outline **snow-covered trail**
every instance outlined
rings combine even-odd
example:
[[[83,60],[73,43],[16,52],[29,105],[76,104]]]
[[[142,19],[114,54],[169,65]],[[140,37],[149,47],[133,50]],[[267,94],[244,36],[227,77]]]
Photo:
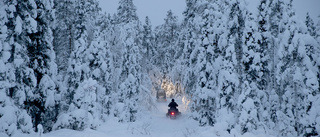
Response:
[[[86,129],[83,131],[76,131],[68,129],[64,129],[50,132],[40,136],[39,134],[22,134],[16,135],[13,137],[235,137],[233,136],[242,137],[265,137],[270,136],[264,134],[256,135],[248,133],[249,134],[241,135],[240,133],[230,134],[219,126],[211,127],[199,127],[198,122],[190,118],[185,106],[180,99],[176,101],[179,105],[178,109],[182,113],[181,116],[173,120],[165,116],[168,108],[169,101],[161,103],[157,103],[157,111],[150,112],[146,112],[143,117],[135,122],[129,123],[120,123],[115,119],[111,119],[104,123],[99,127],[95,130],[90,129]]]
[[[153,112],[152,119],[149,121],[152,123],[151,128],[151,135],[154,137],[182,137],[189,132],[193,132],[192,131],[196,126],[197,128],[197,122],[188,118],[186,107],[182,102],[181,100],[177,100],[177,102],[179,106],[178,108],[181,113],[181,115],[175,119],[171,119],[167,117],[165,115],[168,109],[167,105],[171,102],[158,103],[158,112]]]
[[[168,109],[168,105],[171,101],[157,103],[157,110],[152,112],[147,112],[145,117],[140,120],[136,122],[124,124],[123,123],[119,123],[115,120],[110,120],[105,123],[99,127],[95,130],[87,129],[84,131],[76,131],[65,129],[51,132],[43,135],[43,137],[103,137],[183,137],[187,136],[194,135],[198,126],[197,122],[189,118],[188,111],[185,109],[187,108],[182,102],[180,98],[175,101],[179,104],[178,108],[182,115],[176,118],[178,119],[171,119],[165,116]]]

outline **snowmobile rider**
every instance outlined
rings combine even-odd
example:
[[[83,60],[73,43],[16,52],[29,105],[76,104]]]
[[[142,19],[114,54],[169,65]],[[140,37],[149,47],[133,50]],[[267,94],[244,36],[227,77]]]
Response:
[[[169,103],[168,108],[169,106],[171,111],[173,109],[177,111],[179,110],[175,107],[178,107],[178,105],[173,98],[172,101]]]

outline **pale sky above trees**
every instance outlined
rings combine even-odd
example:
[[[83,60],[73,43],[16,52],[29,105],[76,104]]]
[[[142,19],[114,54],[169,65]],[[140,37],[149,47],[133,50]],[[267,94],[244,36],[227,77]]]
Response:
[[[183,16],[182,13],[186,7],[185,0],[134,0],[134,3],[137,7],[137,13],[141,21],[144,21],[145,17],[145,16],[149,16],[153,25],[155,26],[164,23],[164,18],[166,17],[167,11],[171,9],[175,15],[179,16],[179,20],[182,20]],[[313,18],[316,23],[319,19],[318,17],[320,14],[320,8],[318,7],[320,4],[320,0],[293,0],[293,5],[297,15],[298,15],[301,20],[305,20],[305,16],[307,12],[309,12],[311,17]],[[119,0],[100,0],[100,5],[103,11],[107,12],[108,13],[115,13],[117,9]],[[260,0],[247,0],[251,10],[256,10],[256,8]]]

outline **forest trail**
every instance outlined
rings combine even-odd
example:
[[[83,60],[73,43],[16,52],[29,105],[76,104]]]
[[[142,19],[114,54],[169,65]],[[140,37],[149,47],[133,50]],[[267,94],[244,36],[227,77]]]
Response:
[[[144,113],[145,116],[135,122],[129,123],[120,123],[115,119],[111,119],[104,123],[95,130],[90,129],[86,129],[83,131],[77,131],[68,129],[64,129],[51,132],[40,136],[43,137],[222,137],[235,137],[233,136],[242,137],[273,137],[273,136],[261,134],[256,135],[250,133],[242,135],[240,133],[230,134],[226,131],[221,128],[217,127],[205,127],[203,128],[199,127],[198,122],[190,118],[190,111],[187,110],[187,106],[183,103],[181,99],[176,100],[179,106],[178,108],[182,115],[176,119],[171,119],[165,116],[168,109],[168,105],[171,101],[163,102],[157,102],[156,110],[152,112],[148,112]],[[31,134],[27,135],[19,136],[20,137],[40,137],[39,135]]]
[[[165,116],[168,109],[169,100],[166,102],[157,102],[157,109],[152,112],[145,112],[146,116],[140,120],[136,122],[130,123],[119,123],[115,120],[110,120],[103,124],[95,130],[89,129],[82,131],[77,131],[66,129],[51,132],[43,135],[42,137],[102,137],[185,137],[196,136],[195,134],[198,127],[198,123],[190,118],[187,110],[187,106],[183,103],[181,99],[175,99],[179,106],[177,107],[181,113],[181,115],[175,119],[171,119]]]
[[[149,121],[153,124],[151,124],[151,129],[150,134],[151,132],[152,137],[183,137],[190,132],[194,132],[195,131],[191,131],[197,126],[197,122],[188,118],[189,116],[186,105],[182,103],[181,99],[177,99],[176,101],[179,105],[178,108],[181,113],[181,115],[175,119],[171,119],[165,116],[168,110],[168,104],[170,103],[169,99],[167,102],[160,102],[156,105],[158,105],[158,112],[153,112],[152,119]]]

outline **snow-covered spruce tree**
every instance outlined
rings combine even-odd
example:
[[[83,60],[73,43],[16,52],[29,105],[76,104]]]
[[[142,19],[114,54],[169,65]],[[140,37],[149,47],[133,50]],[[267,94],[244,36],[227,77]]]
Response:
[[[141,69],[140,62],[141,58],[140,51],[140,47],[142,43],[140,37],[140,33],[142,29],[136,13],[136,8],[133,4],[132,0],[120,0],[118,9],[117,14],[117,25],[120,30],[120,43],[119,47],[122,51],[122,61],[120,77],[120,81],[122,82],[119,86],[117,90],[118,97],[118,102],[124,105],[117,105],[121,107],[115,109],[119,110],[115,112],[115,115],[119,117],[119,122],[133,122],[136,120],[138,111],[140,89],[141,79]]]
[[[318,83],[320,86],[320,31],[320,20],[318,24],[319,25],[315,25],[313,20],[312,19],[307,12],[306,21],[305,19],[305,24],[307,28],[308,32],[309,35],[313,37],[315,41],[309,37],[305,38],[308,39],[309,39],[310,42],[308,43],[306,43],[306,54],[310,59],[313,65],[317,66],[318,70],[317,69],[318,73],[317,75],[318,79]],[[308,33],[303,31],[302,31],[302,33]],[[320,90],[320,87],[319,88]]]
[[[249,105],[247,104],[238,104],[238,100],[239,96],[241,93],[250,92],[251,88],[250,87],[246,87],[245,89],[250,91],[242,91],[242,87],[240,86],[247,86],[241,82],[245,82],[244,70],[243,57],[243,46],[245,42],[244,36],[244,32],[246,17],[249,13],[245,5],[246,4],[244,1],[236,0],[226,1],[225,15],[226,14],[228,15],[227,26],[228,32],[227,37],[228,41],[226,50],[232,50],[230,51],[225,51],[235,55],[224,55],[226,59],[225,58],[225,62],[227,60],[232,61],[229,63],[236,65],[234,66],[230,66],[230,70],[229,74],[236,73],[237,77],[234,82],[237,82],[231,84],[232,91],[228,91],[231,92],[226,95],[230,94],[232,96],[226,97],[231,101],[225,101],[233,105],[228,107],[231,111],[236,117],[240,115],[239,108],[243,105]],[[231,123],[230,123],[231,127],[236,126]],[[234,67],[235,71],[236,72],[231,72],[234,70],[233,69],[232,67]],[[241,132],[245,132],[245,127]],[[253,103],[249,101],[250,102],[243,102],[246,103]],[[233,124],[238,124],[237,122]],[[242,107],[246,107],[248,106],[244,106]],[[232,49],[227,49],[230,48]],[[234,52],[236,53],[231,53]]]
[[[87,104],[92,101],[85,100],[79,101],[79,97],[80,98],[87,92],[94,92],[91,96],[106,92],[99,84],[95,84],[96,80],[92,80],[92,74],[90,68],[90,62],[88,59],[89,54],[85,54],[89,52],[87,49],[92,40],[90,42],[88,35],[92,30],[88,27],[92,24],[90,16],[93,16],[97,14],[95,8],[97,4],[93,1],[78,0],[74,2],[75,6],[75,11],[74,29],[75,33],[74,38],[74,43],[70,57],[69,61],[69,65],[65,79],[66,84],[68,88],[67,90],[63,90],[61,94],[63,101],[60,106],[62,115],[58,119],[57,123],[55,124],[54,129],[66,128],[70,128],[76,130],[82,130],[85,128],[95,128],[98,123],[92,124],[93,120],[96,120],[100,118],[99,114],[101,109],[100,108],[97,99],[92,98],[96,104]],[[95,83],[88,87],[94,87],[94,89],[83,87],[83,83]],[[95,112],[91,109],[85,109],[86,105],[90,105],[95,108]],[[85,112],[78,115],[75,115],[78,111]],[[67,119],[69,121],[62,121]],[[91,118],[89,117],[94,116]]]
[[[176,52],[175,45],[177,44],[178,36],[178,20],[177,16],[174,15],[171,10],[169,10],[165,19],[164,18],[165,22],[163,25],[157,27],[155,31],[155,37],[156,37],[155,41],[157,45],[156,48],[157,53],[156,57],[157,61],[155,61],[157,65],[157,67],[161,68],[162,72],[164,75],[168,75],[169,71],[173,66],[175,59],[174,61],[175,50]]]
[[[179,42],[178,46],[181,46],[183,52],[180,59],[181,65],[183,77],[183,85],[185,85],[184,89],[185,89],[186,93],[189,97],[193,96],[193,91],[195,87],[197,78],[197,74],[194,73],[194,69],[193,69],[196,63],[197,58],[197,52],[198,51],[194,50],[197,44],[198,45],[200,41],[199,41],[201,33],[201,24],[202,16],[204,9],[198,7],[203,6],[205,5],[201,3],[209,3],[201,0],[187,0],[186,3],[187,7],[183,14],[184,14],[184,20],[181,26],[181,33],[179,36]],[[218,40],[216,36],[216,42],[213,44],[217,44]],[[221,25],[220,23],[216,22],[217,26]],[[220,7],[215,7],[218,8],[214,10],[216,10]],[[218,33],[220,32],[222,31],[218,31]]]
[[[269,82],[269,86],[268,93],[270,105],[271,106],[269,112],[271,112],[270,117],[271,121],[269,123],[269,128],[276,132],[278,132],[280,128],[279,127],[279,119],[282,120],[282,118],[278,117],[279,112],[281,106],[280,106],[283,100],[280,98],[283,94],[283,92],[280,92],[280,86],[277,80],[279,73],[280,68],[276,68],[279,61],[279,56],[278,58],[277,52],[281,51],[279,50],[279,46],[280,46],[278,42],[280,31],[279,33],[280,27],[279,22],[281,21],[283,12],[283,0],[270,0],[265,3],[268,12],[266,14],[268,18],[267,23],[268,27],[267,28],[267,36],[269,36],[267,41],[270,45],[268,52],[269,60],[269,76],[270,80],[267,82]]]
[[[3,1],[8,7],[6,11],[8,21],[6,24],[6,28],[8,33],[7,37],[5,41],[7,42],[5,50],[10,51],[10,55],[8,54],[5,56],[9,58],[6,66],[12,66],[10,74],[10,81],[11,85],[7,91],[7,95],[13,99],[15,103],[19,108],[23,108],[27,109],[28,113],[33,116],[34,127],[40,120],[40,113],[35,117],[36,113],[41,111],[39,111],[40,104],[29,104],[35,99],[34,92],[38,82],[36,77],[35,77],[33,68],[30,68],[30,61],[28,47],[32,45],[37,42],[31,40],[31,36],[37,32],[37,21],[34,19],[38,16],[37,13],[37,5],[34,0],[28,1],[20,1],[13,0],[15,1]],[[18,129],[24,129],[21,131],[29,133],[32,132],[32,125],[28,119],[29,116],[25,114],[21,114],[22,118],[18,120]]]
[[[270,19],[271,8],[270,5],[270,0],[261,0],[261,1],[258,8],[258,17],[257,17],[259,37],[257,37],[257,41],[260,47],[260,60],[262,68],[262,73],[261,78],[258,85],[257,85],[260,90],[264,91],[264,94],[266,94],[267,98],[261,98],[261,102],[264,102],[263,106],[263,110],[261,118],[261,122],[262,121],[266,124],[268,128],[266,129],[277,130],[275,126],[276,120],[277,122],[276,112],[279,108],[279,98],[275,92],[274,79],[272,76],[274,75],[275,67],[273,62],[275,61],[275,54],[273,40],[272,36],[270,30],[269,32],[271,22]]]
[[[111,104],[113,101],[111,95],[115,91],[112,91],[112,83],[111,79],[113,78],[113,65],[112,54],[106,38],[108,31],[107,29],[103,29],[104,26],[97,26],[98,28],[95,32],[95,36],[89,47],[86,51],[86,57],[88,61],[90,70],[89,72],[91,77],[95,80],[97,81],[100,86],[104,87],[104,91],[99,89],[100,92],[97,93],[97,100],[96,100],[102,107],[99,113],[102,112],[100,117],[104,119],[106,118],[104,117],[110,114]],[[104,18],[105,15],[102,15],[97,24],[102,24],[108,22]]]
[[[9,88],[8,88],[3,85],[1,85],[0,90],[0,116],[1,114],[0,121],[0,136],[13,136],[18,133],[20,132],[25,133],[31,133],[33,132],[32,127],[32,120],[30,116],[28,114],[26,110],[19,108],[15,105],[13,100],[7,95],[8,91]],[[2,76],[4,72],[0,72],[1,77]],[[3,84],[3,82],[1,79],[1,84]]]
[[[121,38],[123,38],[123,43],[122,43],[124,47],[123,52],[124,52],[123,57],[123,65],[121,75],[121,81],[125,81],[119,86],[119,102],[124,103],[124,108],[125,112],[120,112],[124,114],[120,116],[120,121],[130,122],[134,122],[136,119],[136,115],[138,107],[137,106],[140,88],[141,72],[141,67],[139,63],[140,59],[139,49],[137,41],[135,36],[139,35],[135,29],[137,24],[136,25],[133,21],[122,26],[122,30],[123,29]]]
[[[243,73],[243,67],[244,69],[242,62],[243,49],[242,47],[244,43],[243,35],[244,31],[245,23],[246,20],[245,19],[246,14],[248,14],[248,10],[247,10],[244,2],[243,1],[235,0],[231,0],[233,1],[228,1],[227,7],[228,5],[228,11],[226,12],[229,16],[228,17],[228,27],[229,31],[228,38],[234,39],[235,48],[237,63],[236,69],[239,76],[240,81],[239,86],[242,85]],[[238,91],[236,92],[241,93],[241,88],[237,88]]]
[[[119,86],[121,83],[121,77],[120,77],[122,69],[123,63],[123,56],[124,52],[123,51],[122,38],[120,37],[121,33],[121,27],[117,24],[116,20],[117,20],[115,13],[113,17],[108,17],[110,20],[110,25],[108,28],[107,34],[106,34],[104,38],[106,38],[112,54],[113,62],[113,68],[114,70],[112,82],[112,89],[113,91],[117,91]]]
[[[200,32],[200,30],[199,29],[195,27],[198,22],[194,22],[196,14],[198,16],[200,8],[197,8],[197,1],[199,0],[186,0],[186,4],[187,6],[184,12],[183,11],[184,16],[184,20],[181,26],[181,32],[179,36],[179,43],[181,43],[181,47],[183,48],[183,52],[181,56],[181,65],[183,69],[182,73],[183,75],[183,79],[182,83],[186,86],[184,88],[189,98],[191,97],[193,93],[192,89],[194,88],[196,82],[196,75],[191,71],[193,71],[191,65],[195,64],[190,59],[193,50],[196,44],[196,40]]]
[[[224,130],[229,130],[233,129],[236,123],[237,101],[235,97],[234,96],[239,93],[236,93],[239,82],[239,80],[238,76],[236,72],[236,57],[234,43],[235,39],[228,39],[228,44],[226,43],[220,43],[222,48],[222,63],[220,72],[218,78],[219,79],[218,84],[218,90],[217,90],[219,95],[218,104],[218,110],[217,116],[219,120],[219,122],[225,122],[227,123],[227,127],[223,127],[226,129]],[[223,36],[226,37],[228,36]]]
[[[55,82],[55,78],[57,74],[57,66],[55,62],[55,55],[52,43],[53,37],[51,29],[54,18],[53,11],[53,1],[49,0],[43,1],[35,0],[36,6],[37,15],[38,15],[35,19],[37,25],[36,32],[29,34],[30,39],[31,43],[27,45],[30,62],[29,66],[34,70],[34,73],[37,80],[37,84],[36,88],[33,92],[33,97],[27,99],[27,104],[31,105],[35,102],[38,102],[39,104],[36,109],[38,109],[42,112],[33,111],[31,115],[34,120],[34,126],[41,124],[44,126],[44,131],[46,132],[51,131],[52,126],[54,123],[57,116],[56,106],[57,104],[55,96],[57,94]]]
[[[105,96],[105,88],[99,85],[97,81],[92,79],[93,78],[89,78],[80,83],[78,88],[75,90],[75,94],[73,96],[74,99],[72,103],[69,107],[69,112],[60,114],[58,119],[54,126],[53,125],[53,129],[56,129],[67,128],[75,130],[83,130],[87,128],[90,128],[95,129],[100,123],[100,122],[102,107],[99,101],[101,101],[99,96]]]
[[[319,92],[316,91],[319,89],[319,83],[318,83],[316,74],[319,73],[315,62],[313,57],[317,57],[320,53],[314,53],[310,55],[310,47],[316,46],[317,44],[316,40],[308,33],[302,30],[298,31],[304,33],[299,33],[294,36],[292,40],[292,44],[297,46],[297,54],[294,60],[295,63],[293,67],[294,74],[293,78],[293,82],[289,90],[292,91],[290,94],[285,94],[287,99],[289,103],[288,104],[292,105],[294,118],[295,122],[294,126],[299,136],[304,135],[306,136],[311,135],[315,135],[315,133],[319,133],[319,126],[316,126],[319,122],[320,113],[312,111],[311,109],[318,108],[319,101],[315,98],[319,98]]]
[[[307,53],[310,58],[315,61],[318,67],[318,75],[317,73],[318,78],[318,82],[320,85],[320,61],[319,57],[316,57],[310,56],[311,54],[316,55],[320,52],[320,21],[315,25],[314,21],[313,20],[310,16],[308,12],[306,16],[305,24],[307,27],[309,34],[314,37],[318,44],[314,46],[309,45],[307,48]],[[320,91],[320,86],[319,89]]]
[[[54,0],[55,10],[55,20],[56,18],[55,24],[53,30],[54,39],[53,41],[54,49],[56,53],[56,61],[59,73],[60,74],[66,74],[68,66],[68,60],[70,56],[73,47],[74,41],[74,31],[75,27],[74,26],[75,14],[74,9],[75,11],[74,2],[76,1],[70,0]]]
[[[251,13],[247,13],[246,16],[245,26],[243,36],[244,41],[243,48],[243,57],[242,61],[244,66],[243,84],[241,85],[242,91],[240,95],[238,100],[239,108],[239,123],[241,127],[241,132],[243,133],[247,132],[254,133],[260,132],[262,131],[267,132],[268,126],[267,128],[266,123],[269,118],[268,111],[265,109],[269,107],[267,94],[260,84],[263,83],[263,66],[262,62],[266,60],[263,58],[263,54],[262,49],[258,41],[262,39],[259,30],[259,24],[256,23],[256,18]]]
[[[72,97],[74,93],[74,91],[84,79],[88,79],[89,75],[88,71],[88,64],[84,64],[86,63],[85,56],[85,51],[87,48],[89,43],[88,40],[88,30],[87,26],[88,26],[89,19],[88,17],[92,15],[88,9],[92,9],[89,7],[95,5],[91,5],[86,1],[82,0],[78,0],[76,1],[75,2],[75,16],[74,27],[75,25],[74,32],[75,32],[74,39],[74,45],[72,45],[72,51],[70,56],[68,69],[67,72],[68,72],[65,79],[67,81],[68,89],[64,96],[66,97],[67,104],[70,104],[73,99]]]
[[[319,115],[320,114],[316,114],[320,111],[315,111],[320,109],[320,108],[318,108],[316,104],[320,104],[320,99],[319,95],[320,95],[319,92],[317,92],[318,94],[315,94],[319,97],[315,97],[314,100],[313,104],[315,104],[314,107],[312,107],[308,113],[311,116],[315,116],[317,117],[312,117],[312,118],[316,118],[316,119],[317,122],[315,123],[320,123],[319,118],[318,119]],[[318,52],[315,54],[320,55],[320,20],[318,20],[318,22],[316,26],[316,35],[315,37],[318,43],[318,44],[315,48]],[[318,77],[318,86],[319,84],[320,85],[320,57],[318,57],[316,63],[318,70],[317,79]],[[318,135],[320,134],[320,129],[319,131],[320,127],[319,124],[312,124],[316,129],[316,134],[313,135],[319,134]],[[320,86],[319,86],[318,91],[319,91],[320,91]],[[313,121],[315,121],[314,119],[310,120]],[[320,18],[320,16],[317,17]]]
[[[239,122],[240,130],[242,134],[247,132],[252,133],[257,133],[257,130],[263,126],[261,122],[259,120],[259,110],[261,105],[260,101],[258,97],[258,94],[261,93],[255,85],[254,83],[250,83],[250,81],[244,81],[242,85],[241,86],[243,89],[242,93],[240,94],[238,102],[239,108]],[[263,130],[264,129],[260,130],[263,131]],[[257,92],[258,90],[258,93],[255,92]]]
[[[292,36],[289,36],[294,34],[290,33],[287,33],[285,26],[280,26],[282,25],[287,22],[288,22],[289,15],[289,11],[285,11],[289,8],[285,8],[290,5],[287,5],[288,0],[273,0],[268,3],[270,11],[269,12],[269,26],[268,31],[269,31],[271,35],[271,39],[269,42],[271,43],[271,47],[269,52],[271,63],[270,61],[271,67],[271,81],[272,87],[275,91],[278,96],[284,95],[283,94],[283,89],[281,92],[281,86],[278,80],[276,76],[279,75],[281,69],[277,66],[280,61],[278,59],[282,57],[278,57],[278,52],[283,52],[279,50],[281,46],[280,44],[280,40],[281,40],[279,37],[284,37],[287,39],[282,40],[284,45],[286,42],[288,46],[288,39]]]
[[[216,113],[217,119],[217,123],[225,123],[223,129],[229,131],[236,127],[235,126],[237,122],[238,107],[237,106],[237,99],[239,95],[239,76],[237,73],[237,58],[236,47],[238,39],[238,35],[231,29],[234,27],[233,22],[230,17],[222,17],[220,21],[227,25],[225,26],[221,25],[220,30],[225,33],[222,33],[219,38],[218,45],[220,53],[221,60],[216,61],[220,63],[219,69],[217,87],[217,106],[218,110]],[[227,2],[221,2],[220,6],[221,8],[221,12],[225,15],[229,15],[232,11],[232,6],[238,2],[236,1],[229,1]],[[237,29],[238,33],[241,33],[241,31]],[[237,25],[238,20],[236,20]],[[220,1],[215,1],[218,2]]]
[[[75,35],[76,26],[75,21],[78,15],[76,15],[76,8],[75,10],[76,3],[81,2],[78,0],[54,0],[55,8],[56,22],[53,30],[54,36],[54,48],[57,54],[57,59],[56,57],[59,72],[61,75],[65,75],[67,71],[68,65],[68,60],[72,51],[75,39]],[[84,5],[82,10],[86,12],[86,13],[85,17],[87,21],[86,23],[88,34],[88,43],[89,43],[93,40],[94,24],[98,16],[98,12],[100,9],[96,0],[89,0],[82,4]]]
[[[160,85],[156,83],[159,81],[158,76],[153,75],[157,72],[158,68],[154,66],[153,61],[156,60],[155,39],[154,33],[153,33],[151,21],[148,16],[146,16],[144,25],[143,26],[141,38],[142,44],[140,47],[140,53],[142,57],[140,62],[141,68],[142,76],[141,83],[144,87],[142,91],[141,89],[141,96],[143,96],[141,102],[143,104],[147,104],[146,109],[150,110],[154,108],[153,98],[151,96],[152,92],[154,92],[157,90],[151,90],[151,92],[148,91],[150,90],[144,90],[145,88],[149,89],[155,89],[153,88],[158,86]]]
[[[135,76],[131,74],[129,74],[126,80],[120,85],[119,90],[120,90],[120,92],[124,95],[120,96],[120,103],[121,101],[124,105],[122,109],[124,111],[119,113],[119,122],[135,122],[137,118],[138,108],[139,110],[138,103],[138,97],[140,90],[139,84],[137,78],[133,77]],[[121,99],[122,98],[124,99]]]
[[[198,8],[199,10],[197,0],[186,0],[186,4],[187,6],[183,14],[184,14],[184,20],[182,24],[181,25],[181,34],[179,37],[183,44],[183,54],[181,58],[182,66],[184,69],[182,73],[183,75],[183,85],[185,85],[184,89],[185,89],[188,99],[193,99],[192,97],[194,93],[194,89],[196,85],[197,76],[195,75],[194,70],[195,63],[196,57],[195,58],[193,54],[192,60],[191,57],[193,53],[194,55],[194,48],[198,45],[200,41],[197,41],[198,38],[200,34],[200,30],[199,27],[196,28],[198,22],[194,22],[195,18],[200,18],[199,15]],[[193,111],[195,115],[192,117],[196,120],[198,116],[195,107],[197,107],[193,105],[192,107],[191,105],[191,111]]]
[[[124,23],[124,24],[128,23],[132,21],[136,21],[139,20],[138,15],[137,17],[136,10],[137,10],[132,0],[120,0],[119,3],[119,5],[117,9],[117,20],[116,18],[117,23]]]
[[[276,112],[277,121],[276,125],[280,135],[283,136],[301,136],[305,131],[306,122],[302,120],[306,115],[306,108],[311,107],[306,102],[306,97],[312,94],[311,93],[318,88],[318,85],[314,76],[318,72],[312,62],[312,54],[308,53],[308,48],[309,48],[317,43],[316,41],[312,42],[312,36],[305,31],[302,35],[303,30],[300,30],[302,24],[296,19],[294,11],[292,9],[292,2],[284,1],[279,0],[274,3],[273,9],[281,13],[281,16],[270,18],[280,21],[276,23],[274,21],[274,28],[270,29],[274,31],[274,44],[279,46],[277,54],[276,79],[276,92],[279,97],[280,108]],[[306,79],[305,83],[302,79]],[[310,90],[307,93],[306,90]]]
[[[270,7],[267,5],[271,4],[269,0],[261,0],[261,1],[258,8],[258,15],[257,19],[258,23],[258,31],[260,36],[257,39],[258,45],[259,43],[260,48],[259,53],[260,51],[260,56],[262,68],[262,73],[261,79],[258,85],[259,85],[259,89],[264,90],[269,90],[273,87],[270,87],[271,83],[270,73],[271,73],[268,65],[271,61],[270,60],[269,50],[271,50],[271,35],[269,31],[269,26],[270,22],[269,18],[270,10],[269,12]]]
[[[153,82],[149,77],[149,73],[152,71],[153,67],[153,63],[152,65],[153,60],[155,60],[155,52],[154,39],[155,39],[154,35],[152,31],[152,26],[151,21],[148,16],[146,16],[144,25],[143,26],[141,41],[142,41],[142,46],[139,47],[141,48],[140,50],[142,57],[140,62],[141,66],[145,66],[143,67],[142,68],[143,77],[142,81],[143,85],[148,85],[148,88],[151,89],[152,87]]]
[[[6,29],[8,30],[7,42],[5,50],[8,50],[8,46],[10,46],[10,54],[6,54],[7,66],[12,66],[12,70],[10,78],[12,87],[8,87],[8,96],[14,99],[16,104],[21,108],[25,108],[32,117],[33,124],[34,128],[37,124],[46,123],[46,131],[50,130],[50,125],[53,124],[56,114],[54,108],[55,103],[54,99],[55,89],[55,85],[51,78],[56,75],[55,71],[54,54],[52,44],[52,35],[49,22],[52,20],[52,4],[49,0],[42,4],[43,1],[5,1],[5,4],[9,7],[6,11],[9,19],[7,23],[13,25],[7,25]],[[21,124],[18,124],[18,128],[24,128],[24,132],[29,132],[32,130],[25,128],[30,126],[26,121],[20,119]],[[22,113],[23,118],[27,116]]]
[[[86,26],[87,24],[88,41],[87,41],[89,45],[90,45],[93,40],[95,35],[94,34],[96,30],[97,24],[96,20],[98,20],[99,14],[101,10],[101,8],[99,6],[99,1],[97,0],[87,0],[85,6],[86,4],[85,8],[88,13],[86,17],[87,18],[87,22]]]
[[[199,121],[200,126],[208,125],[213,126],[216,121],[217,101],[217,94],[213,93],[215,92],[217,83],[216,79],[219,72],[219,60],[221,59],[216,58],[219,53],[218,43],[219,39],[218,35],[222,33],[221,31],[214,31],[217,30],[222,29],[221,22],[221,13],[217,12],[219,9],[219,5],[215,2],[204,1],[200,2],[199,0],[199,9],[202,9],[204,11],[199,12],[200,14],[195,16],[195,22],[199,22],[196,27],[200,29],[198,39],[196,39],[195,46],[191,54],[191,65],[195,64],[191,73],[197,74],[195,86],[192,90],[195,91],[192,93],[193,99],[192,110],[194,113],[193,117]]]
[[[152,29],[151,21],[148,16],[146,16],[144,25],[143,26],[143,31],[141,51],[142,56],[141,65],[144,66],[143,71],[147,72],[148,73],[152,68],[152,61],[156,59],[155,56],[155,52],[154,39],[155,39],[153,34]]]
[[[319,54],[319,48],[317,48],[319,45],[311,31],[309,30],[310,26],[305,22],[306,24],[299,22],[296,18],[292,18],[293,21],[296,22],[297,30],[293,38],[291,43],[295,46],[296,50],[294,58],[294,63],[295,63],[293,68],[294,72],[293,81],[293,85],[291,85],[290,89],[294,93],[289,94],[287,98],[294,98],[292,105],[295,122],[294,128],[296,129],[298,135],[303,136],[301,135],[307,136],[319,134],[319,126],[314,126],[319,123],[319,112],[312,111],[319,107],[315,104],[319,104],[318,100],[319,94],[320,93],[316,91],[319,89],[319,83],[316,79],[320,78],[315,75],[319,74],[318,62]],[[312,20],[309,21],[312,22]]]
[[[315,136],[319,135],[320,131],[319,129],[320,129],[319,123],[320,123],[319,117],[320,117],[318,109],[319,111],[320,107],[319,106],[320,102],[320,98],[319,93],[312,96],[308,97],[312,102],[312,107],[308,107],[307,111],[307,115],[309,115],[306,117],[308,122],[307,126],[303,135],[308,136]]]
[[[90,128],[94,129],[100,124],[99,121],[103,118],[103,114],[108,114],[108,107],[104,108],[108,101],[107,90],[104,86],[108,87],[109,84],[107,80],[110,76],[109,72],[107,71],[110,66],[106,64],[108,60],[104,57],[105,53],[101,53],[107,49],[94,40],[87,50],[80,50],[81,47],[84,46],[79,43],[78,52],[83,51],[79,53],[74,54],[82,55],[78,61],[82,63],[76,70],[80,77],[75,80],[79,80],[77,86],[72,95],[71,103],[67,112],[60,115],[57,122],[54,126],[54,129],[67,128],[78,130],[83,130],[86,128]],[[77,46],[77,41],[75,41],[75,46]]]
[[[306,15],[305,23],[307,27],[308,31],[309,32],[311,36],[315,37],[316,35],[316,27],[312,18],[310,17],[309,13],[309,11]]]
[[[30,62],[30,60],[27,54],[28,53],[27,49],[27,45],[30,44],[30,39],[27,34],[30,33],[36,32],[36,22],[33,17],[35,16],[36,10],[35,11],[36,6],[34,1],[23,2],[17,1],[5,1],[9,8],[7,12],[8,16],[8,23],[13,25],[7,25],[8,33],[7,41],[12,49],[10,49],[11,53],[10,57],[9,62],[13,64],[15,77],[13,82],[15,83],[15,87],[11,89],[9,93],[10,97],[14,98],[18,105],[24,106],[24,101],[26,101],[27,96],[32,94],[30,92],[35,88],[37,81],[35,77],[32,69],[27,66]],[[24,5],[31,5],[28,7]]]
[[[12,27],[7,27],[10,18],[13,18],[13,11],[15,11],[15,7],[6,1],[1,1],[0,4],[0,62],[0,136],[12,136],[18,132],[28,133],[32,132],[32,123],[31,118],[26,111],[18,107],[23,105],[16,103],[13,99],[14,95],[12,90],[15,84],[15,71],[12,60],[12,55],[10,41],[9,37],[13,32]]]
[[[294,13],[291,9],[291,3],[287,3],[287,1],[277,0],[270,3],[272,11],[270,13],[270,31],[273,38],[272,43],[273,53],[271,52],[270,56],[274,55],[272,64],[275,64],[272,71],[274,75],[272,77],[275,83],[273,85],[276,95],[279,99],[279,104],[278,108],[273,108],[276,113],[273,118],[276,125],[274,130],[279,132],[280,136],[296,136],[298,135],[294,128],[295,120],[294,112],[294,108],[292,108],[294,96],[289,96],[297,92],[290,89],[293,85],[293,75],[295,71],[294,60],[296,57],[297,48],[296,45],[293,45],[291,40],[296,34],[296,22],[293,22],[292,19]],[[277,48],[277,52],[275,51]]]
[[[98,105],[93,102],[96,101],[96,96],[97,89],[101,90],[101,88],[96,86],[96,81],[88,78],[90,78],[89,60],[86,55],[88,47],[88,43],[87,24],[87,19],[88,13],[86,9],[86,1],[80,0],[75,2],[75,6],[77,10],[75,12],[76,17],[75,20],[75,39],[72,51],[70,56],[69,63],[69,67],[67,71],[68,72],[66,77],[68,88],[68,90],[62,95],[66,102],[65,102],[68,106],[68,110],[63,110],[62,114],[59,117],[55,125],[54,124],[54,129],[67,128],[78,130],[82,130],[86,128],[95,128],[93,115],[96,111],[95,108]]]
[[[9,31],[7,26],[5,25],[9,22],[8,17],[10,14],[6,12],[6,10],[10,11],[10,10],[7,4],[3,1],[1,1],[0,4],[0,14],[1,12],[0,19],[0,67],[0,80],[1,84],[0,88],[3,89],[4,93],[8,95],[10,95],[9,89],[14,85],[14,70],[12,63],[8,62],[11,57],[11,48],[8,42],[9,42],[7,38],[9,34]]]
[[[58,71],[57,80],[58,82],[57,89],[61,94],[61,100],[59,103],[60,111],[57,113],[66,112],[71,101],[70,102],[71,94],[68,94],[68,89],[69,87],[65,79],[67,79],[68,78],[67,71],[69,67],[69,60],[71,56],[71,51],[72,53],[74,43],[75,21],[76,14],[75,13],[75,2],[77,1],[71,0],[54,0],[55,14],[55,21],[53,31],[53,35],[54,37],[53,42],[54,50],[56,54],[56,61]]]

